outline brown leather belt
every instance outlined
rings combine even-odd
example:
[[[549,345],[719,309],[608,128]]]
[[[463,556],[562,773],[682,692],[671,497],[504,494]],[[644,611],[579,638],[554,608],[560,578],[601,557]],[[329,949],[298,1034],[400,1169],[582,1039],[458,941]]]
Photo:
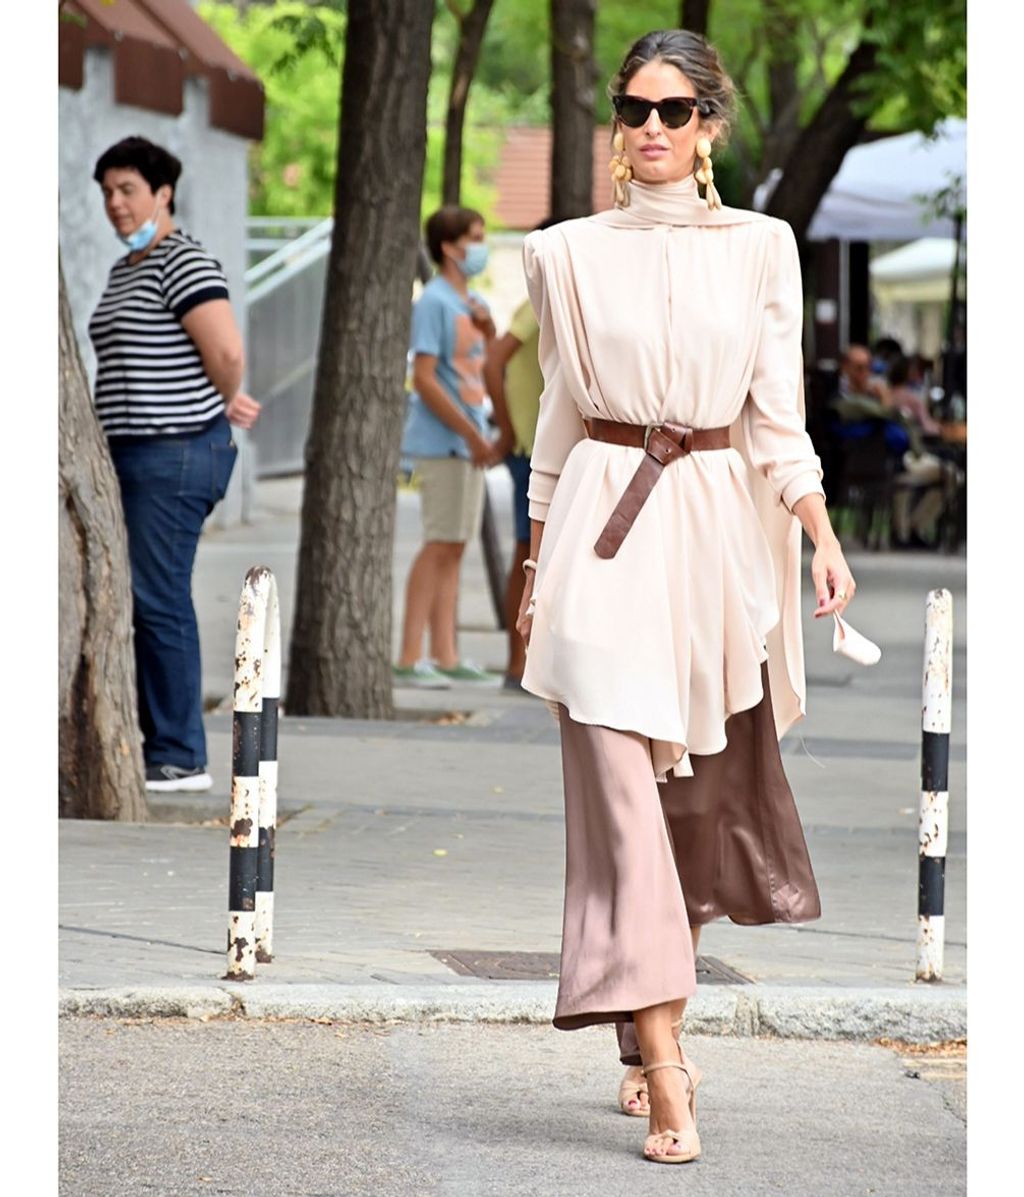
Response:
[[[607,559],[614,557],[665,466],[693,451],[724,449],[730,447],[729,428],[695,429],[669,422],[645,425],[635,425],[600,419],[589,419],[585,423],[589,438],[623,446],[643,448],[645,455],[594,546],[598,556]]]

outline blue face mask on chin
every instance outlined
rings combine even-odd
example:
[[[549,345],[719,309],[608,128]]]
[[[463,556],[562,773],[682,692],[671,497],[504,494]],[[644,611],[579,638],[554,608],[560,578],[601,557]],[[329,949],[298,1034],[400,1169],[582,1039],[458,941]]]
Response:
[[[149,247],[157,234],[157,214],[159,210],[159,204],[154,211],[153,216],[128,235],[117,234],[122,243],[132,252],[139,252]]]
[[[486,268],[489,257],[489,246],[484,242],[474,242],[467,243],[464,259],[457,260],[457,265],[465,277],[472,277],[479,274]]]

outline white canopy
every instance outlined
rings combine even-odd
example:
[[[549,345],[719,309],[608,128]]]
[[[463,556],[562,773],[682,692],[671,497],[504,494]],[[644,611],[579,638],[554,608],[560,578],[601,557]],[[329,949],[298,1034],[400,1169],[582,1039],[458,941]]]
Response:
[[[913,303],[946,302],[950,295],[950,282],[956,247],[954,238],[928,238],[917,240],[873,259],[869,266],[872,288],[880,301],[890,303]]]
[[[935,140],[918,133],[899,135],[858,146],[849,151],[810,224],[808,236],[811,240],[905,241],[924,237],[932,238],[949,237],[955,232],[952,219],[935,219],[929,212],[928,199],[958,179],[966,180],[966,120],[950,118],[937,125]]]

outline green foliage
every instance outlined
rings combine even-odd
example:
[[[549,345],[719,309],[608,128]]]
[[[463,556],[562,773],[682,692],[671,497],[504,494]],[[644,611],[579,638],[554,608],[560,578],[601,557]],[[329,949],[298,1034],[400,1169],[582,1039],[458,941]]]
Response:
[[[865,90],[862,102],[865,111],[873,114],[876,123],[882,114],[895,127],[930,129],[941,116],[965,116],[966,109],[966,0],[912,0],[898,4],[884,4],[876,0],[865,5],[873,20],[872,26],[863,31],[863,36],[874,41],[878,48],[878,68]]]
[[[751,187],[760,179],[765,140],[773,125],[768,74],[774,60],[794,61],[793,80],[799,97],[798,123],[806,125],[844,69],[851,52],[865,38],[877,44],[877,68],[860,87],[859,101],[874,132],[929,131],[943,115],[963,115],[966,108],[966,0],[755,0],[714,0],[710,12],[710,35],[740,90],[740,111],[730,146],[715,155],[716,181],[726,203],[747,203]],[[253,150],[251,208],[255,214],[325,215],[332,205],[345,18],[343,0],[309,4],[291,0],[249,6],[243,14],[224,0],[205,0],[199,11],[262,79],[268,92],[266,140]],[[494,222],[494,174],[501,146],[496,131],[513,124],[544,125],[549,120],[550,0],[496,0],[487,26],[478,69],[469,94],[464,135],[463,200]],[[680,0],[601,0],[597,7],[595,33],[595,103],[598,122],[611,120],[606,87],[632,42],[650,30],[676,27]],[[458,27],[444,0],[437,0],[428,109],[428,146],[423,198],[424,215],[439,204],[445,119]]]
[[[868,128],[876,132],[931,131],[939,118],[966,114],[966,15],[963,0],[850,0],[720,0],[711,8],[710,35],[744,94],[738,134],[752,162],[759,159],[764,136],[772,120],[768,92],[768,69],[780,46],[772,37],[771,11],[793,22],[797,54],[796,83],[801,96],[800,123],[806,125],[844,69],[858,43],[872,41],[877,47],[876,69],[859,85],[857,106],[868,118]]]
[[[243,14],[228,0],[207,0],[198,7],[201,15],[264,82],[267,100],[266,129],[263,144],[253,147],[250,168],[250,212],[259,215],[324,215],[331,212],[340,104],[340,66],[344,50],[345,21],[342,3],[308,4],[290,0],[250,7]],[[493,179],[501,147],[493,130],[514,123],[543,124],[547,119],[547,58],[536,64],[535,30],[528,30],[525,45],[520,36],[524,31],[512,21],[515,31],[508,44],[509,72],[480,72],[471,87],[464,133],[463,203],[480,210],[493,224],[495,197]],[[445,119],[458,29],[443,0],[439,0],[432,49],[433,66],[428,97],[428,142],[422,205],[425,217],[440,204]],[[482,52],[482,64],[489,61],[492,43],[502,47],[501,31],[516,7],[507,0],[497,0]],[[521,51],[530,65],[525,72],[513,65]]]
[[[197,11],[260,77],[266,91],[266,131],[263,143],[253,146],[250,162],[250,211],[257,215],[328,215],[332,208],[340,101],[340,63],[344,46],[345,18],[334,5],[310,5],[299,0],[282,0],[272,5],[252,5],[243,13],[225,0],[206,0]]]

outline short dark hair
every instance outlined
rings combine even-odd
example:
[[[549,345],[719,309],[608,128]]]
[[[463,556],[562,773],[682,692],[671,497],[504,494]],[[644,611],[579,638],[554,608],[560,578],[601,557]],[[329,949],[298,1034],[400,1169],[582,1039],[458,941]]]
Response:
[[[903,386],[908,381],[910,369],[910,363],[907,357],[900,355],[892,359],[889,365],[888,374],[888,380],[891,385],[896,386]]]
[[[424,227],[425,236],[431,258],[439,266],[443,264],[442,243],[456,241],[467,233],[474,223],[485,223],[483,216],[475,210],[452,205],[447,205],[433,213],[426,221]]]
[[[891,336],[883,335],[874,344],[873,351],[875,356],[889,362],[899,356],[903,356],[903,350],[900,342]]]
[[[134,169],[143,177],[154,193],[162,186],[169,185],[173,191],[168,209],[171,214],[175,213],[174,196],[175,187],[182,171],[182,164],[179,159],[162,147],[141,136],[126,137],[106,150],[97,160],[93,174],[94,181],[102,184],[105,173],[111,169]]]

